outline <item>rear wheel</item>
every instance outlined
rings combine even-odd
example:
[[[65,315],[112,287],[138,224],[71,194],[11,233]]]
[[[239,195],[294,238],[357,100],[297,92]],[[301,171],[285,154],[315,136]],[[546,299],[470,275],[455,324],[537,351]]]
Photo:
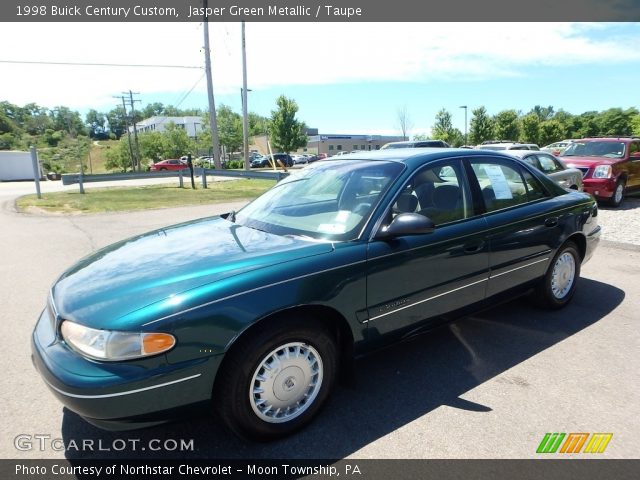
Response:
[[[553,309],[558,309],[563,307],[570,302],[575,292],[580,273],[580,266],[581,258],[577,247],[573,242],[569,242],[562,246],[553,259],[547,272],[534,292],[534,300],[541,307]]]
[[[214,405],[224,423],[235,433],[244,438],[260,441],[272,440],[289,435],[307,425],[318,412],[327,399],[334,384],[337,367],[337,350],[334,338],[323,325],[308,318],[284,318],[273,321],[266,320],[264,326],[260,326],[238,342],[229,353],[223,364],[214,393]]]

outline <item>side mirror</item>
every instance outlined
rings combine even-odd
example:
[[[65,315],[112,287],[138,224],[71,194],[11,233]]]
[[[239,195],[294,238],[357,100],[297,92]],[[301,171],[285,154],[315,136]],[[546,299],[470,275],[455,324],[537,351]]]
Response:
[[[379,239],[384,239],[407,235],[414,235],[431,233],[435,230],[435,225],[432,220],[425,216],[417,213],[402,213],[397,215],[388,226],[381,228],[376,236]]]

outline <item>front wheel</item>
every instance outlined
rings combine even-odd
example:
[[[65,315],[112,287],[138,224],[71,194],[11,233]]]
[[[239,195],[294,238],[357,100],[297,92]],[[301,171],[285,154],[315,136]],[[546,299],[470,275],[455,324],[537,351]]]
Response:
[[[625,184],[624,180],[618,180],[615,187],[613,195],[609,201],[609,205],[617,209],[622,203],[624,199],[624,192],[626,184]]]
[[[214,392],[214,405],[224,423],[237,435],[251,440],[266,441],[284,437],[306,426],[318,412],[327,399],[335,381],[337,366],[337,350],[334,338],[324,326],[308,318],[300,319],[288,318],[271,321],[265,319],[265,325],[259,326],[232,348],[224,362]]]
[[[558,309],[563,307],[570,302],[575,292],[580,273],[580,266],[581,258],[576,245],[572,242],[568,242],[560,249],[553,259],[547,272],[534,292],[534,300],[541,307],[553,309]]]

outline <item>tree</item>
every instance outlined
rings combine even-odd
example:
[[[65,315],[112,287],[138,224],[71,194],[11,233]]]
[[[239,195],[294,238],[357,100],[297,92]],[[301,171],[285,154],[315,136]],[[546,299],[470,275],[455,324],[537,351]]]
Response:
[[[248,113],[249,133],[252,136],[263,135],[268,132],[268,127],[269,119],[265,117],[259,115],[255,113]]]
[[[184,128],[179,128],[174,122],[168,122],[165,127],[165,131],[163,135],[165,139],[165,143],[164,148],[165,158],[179,158],[182,156],[195,151],[195,146],[193,141],[189,137]]]
[[[544,146],[549,144],[564,139],[566,134],[564,129],[561,123],[554,119],[550,119],[552,120],[547,120],[540,123],[540,144]]]
[[[520,139],[526,143],[533,143],[538,144],[540,140],[540,120],[539,116],[534,113],[530,113],[520,118],[520,133],[521,131]]]
[[[631,121],[632,130],[632,134],[636,136],[640,136],[640,114],[637,114]]]
[[[139,140],[140,154],[143,160],[155,162],[159,161],[165,157],[167,149],[166,147],[167,143],[164,136],[161,132],[154,131],[152,132],[146,132],[138,134]]]
[[[225,105],[221,105],[217,111],[217,123],[218,127],[220,144],[225,146],[226,152],[230,153],[238,151],[243,143],[242,116],[232,111],[231,108]]]
[[[109,131],[114,134],[117,139],[127,132],[127,124],[128,122],[125,116],[123,106],[117,106],[106,114],[107,121],[109,126]]]
[[[494,125],[493,121],[488,115],[485,107],[481,106],[472,111],[472,117],[470,122],[469,141],[472,144],[480,144],[484,141],[491,140],[494,136]]]
[[[413,126],[410,116],[407,109],[406,105],[397,110],[397,124],[402,134],[403,140],[407,140],[409,131]]]
[[[452,120],[452,114],[443,108],[436,115],[434,124],[431,133],[433,139],[443,140],[453,146],[459,146],[463,144],[464,138],[459,129],[453,127]]]
[[[86,135],[87,131],[85,125],[77,111],[73,111],[64,106],[58,106],[50,111],[50,116],[53,121],[53,126],[54,130],[65,131],[73,138],[77,137],[79,135]]]
[[[90,109],[85,117],[85,121],[88,126],[89,130],[89,137],[99,139],[108,139],[108,134],[106,130],[107,123],[107,119],[105,113],[98,112],[94,109]]]
[[[302,147],[307,145],[306,127],[304,123],[297,120],[296,115],[298,108],[297,103],[293,100],[281,95],[276,102],[278,109],[271,112],[271,118],[268,127],[269,136],[274,149],[284,153],[288,153]]]
[[[621,108],[611,108],[598,114],[596,122],[599,126],[599,135],[607,135],[624,136],[631,135],[633,129],[631,123],[632,119],[639,113],[634,107],[623,111]]]
[[[528,113],[532,113],[536,115],[540,121],[551,119],[554,115],[554,106],[542,107],[537,105]]]
[[[106,154],[106,161],[104,165],[107,170],[116,170],[122,172],[126,172],[132,169],[132,163],[130,153],[129,139],[126,136],[121,138],[119,142],[113,147],[108,150]]]
[[[494,130],[496,136],[498,140],[517,140],[519,137],[519,130],[518,113],[514,110],[505,110],[498,113],[494,118],[495,125]]]

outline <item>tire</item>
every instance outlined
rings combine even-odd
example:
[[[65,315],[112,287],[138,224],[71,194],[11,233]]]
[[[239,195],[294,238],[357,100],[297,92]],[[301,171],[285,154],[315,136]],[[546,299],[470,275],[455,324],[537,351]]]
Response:
[[[548,270],[542,280],[534,291],[534,300],[537,305],[543,308],[552,309],[558,309],[567,305],[573,297],[580,274],[580,268],[581,258],[577,246],[572,242],[566,242],[559,250],[553,259]]]
[[[624,199],[624,191],[626,186],[626,182],[622,179],[619,179],[614,190],[614,193],[608,203],[611,207],[616,208],[620,207]]]
[[[271,321],[265,320],[265,326],[259,326],[233,346],[222,364],[214,390],[214,410],[229,429],[242,438],[257,441],[270,441],[290,435],[307,425],[319,411],[327,399],[335,382],[337,367],[337,349],[335,339],[323,325],[309,317],[287,317]]]

